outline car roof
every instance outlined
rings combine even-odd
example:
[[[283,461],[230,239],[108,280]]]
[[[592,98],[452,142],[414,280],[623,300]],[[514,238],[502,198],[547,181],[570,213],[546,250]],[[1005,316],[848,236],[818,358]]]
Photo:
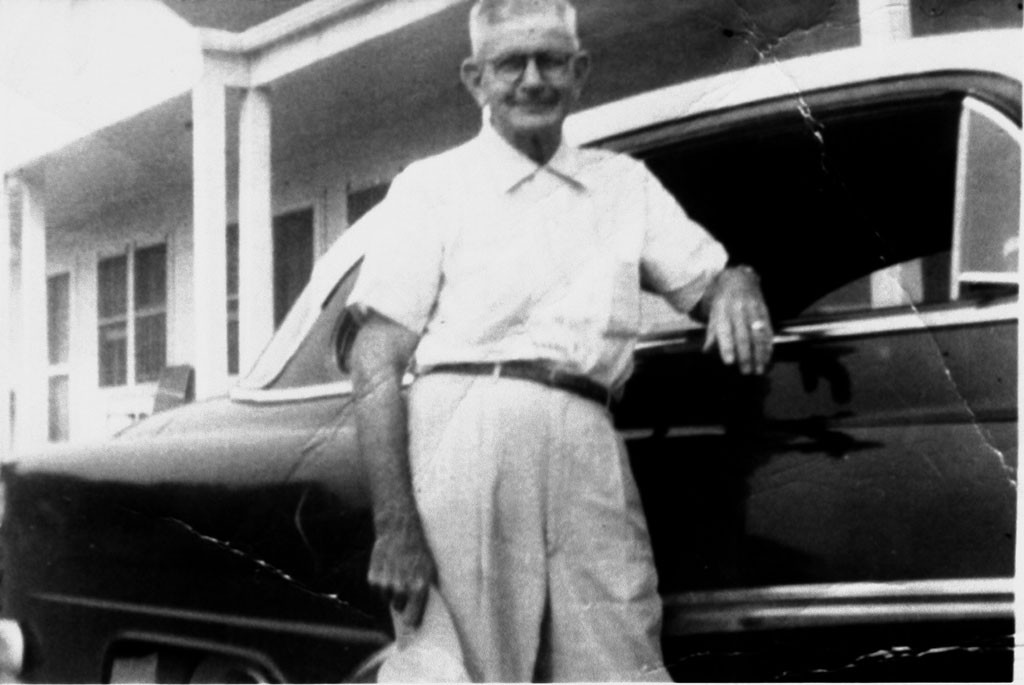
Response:
[[[910,39],[872,47],[862,46],[785,60],[770,60],[756,66],[690,81],[636,95],[574,114],[567,119],[564,130],[567,140],[576,145],[586,145],[619,135],[676,120],[753,103],[788,97],[798,98],[803,93],[846,85],[920,74],[944,72],[975,72],[1001,74],[1020,82],[1024,45],[1021,31],[1004,29]]]

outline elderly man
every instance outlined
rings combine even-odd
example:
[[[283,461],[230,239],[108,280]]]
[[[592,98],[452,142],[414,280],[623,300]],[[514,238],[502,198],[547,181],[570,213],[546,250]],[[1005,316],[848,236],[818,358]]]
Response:
[[[574,8],[565,0],[479,0],[470,11],[472,54],[461,66],[461,79],[485,114],[481,133],[464,145],[411,165],[397,177],[376,216],[386,234],[366,258],[350,304],[362,323],[351,353],[360,444],[368,464],[376,533],[368,580],[387,595],[409,625],[419,625],[429,585],[435,585],[454,622],[469,675],[488,681],[663,679],[660,645],[661,604],[645,521],[622,441],[612,428],[608,399],[627,379],[638,334],[641,284],[661,294],[680,312],[696,312],[708,321],[707,344],[744,373],[761,373],[770,357],[771,331],[755,274],[747,267],[727,268],[724,249],[688,217],[643,165],[623,155],[571,148],[562,141],[562,123],[579,96],[591,65],[577,38]],[[406,406],[401,395],[402,377],[414,359],[416,375]]]

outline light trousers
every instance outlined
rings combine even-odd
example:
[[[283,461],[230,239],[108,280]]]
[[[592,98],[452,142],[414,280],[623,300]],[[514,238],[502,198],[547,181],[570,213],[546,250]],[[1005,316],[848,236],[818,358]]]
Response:
[[[410,455],[416,501],[439,572],[439,590],[453,619],[468,673],[477,681],[531,681],[666,680],[660,648],[661,604],[647,528],[623,442],[613,428],[608,411],[594,402],[526,380],[438,373],[416,379],[409,399]]]

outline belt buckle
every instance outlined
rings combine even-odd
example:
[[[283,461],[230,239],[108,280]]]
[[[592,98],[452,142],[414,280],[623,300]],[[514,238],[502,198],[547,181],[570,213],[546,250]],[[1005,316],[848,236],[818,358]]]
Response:
[[[493,365],[493,370],[491,374],[494,379],[500,378],[502,376],[502,372],[503,364],[499,362]]]
[[[557,368],[552,365],[543,365],[543,369],[545,373],[547,384],[555,387],[559,387],[559,378],[563,375]]]

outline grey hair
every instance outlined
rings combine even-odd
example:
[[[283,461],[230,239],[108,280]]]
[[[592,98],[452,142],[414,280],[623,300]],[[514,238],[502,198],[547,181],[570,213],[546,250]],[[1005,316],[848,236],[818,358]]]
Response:
[[[483,40],[483,35],[487,28],[495,26],[511,18],[554,11],[564,23],[566,29],[572,37],[574,49],[580,49],[580,43],[577,30],[577,11],[569,0],[476,0],[469,14],[469,30],[472,53],[477,56]]]

